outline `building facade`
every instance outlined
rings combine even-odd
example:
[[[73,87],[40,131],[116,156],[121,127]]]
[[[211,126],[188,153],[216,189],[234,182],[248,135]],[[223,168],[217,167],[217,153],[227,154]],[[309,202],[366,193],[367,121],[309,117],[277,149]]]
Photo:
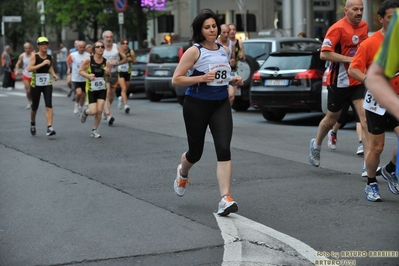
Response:
[[[300,32],[305,32],[308,37],[323,38],[328,28],[336,21],[344,16],[343,9],[347,0],[225,0],[221,1],[209,0],[175,0],[171,1],[159,0],[153,0],[153,2],[164,3],[164,7],[158,11],[162,15],[148,21],[148,39],[154,38],[156,45],[165,42],[165,36],[169,35],[174,36],[173,40],[185,41],[191,38],[191,31],[190,26],[192,21],[201,9],[208,8],[212,9],[217,14],[222,23],[235,23],[237,27],[239,38],[253,38],[262,36],[264,37],[276,35],[296,36]],[[370,31],[377,31],[380,27],[376,13],[380,3],[384,0],[363,0],[365,10],[363,18],[369,25]]]

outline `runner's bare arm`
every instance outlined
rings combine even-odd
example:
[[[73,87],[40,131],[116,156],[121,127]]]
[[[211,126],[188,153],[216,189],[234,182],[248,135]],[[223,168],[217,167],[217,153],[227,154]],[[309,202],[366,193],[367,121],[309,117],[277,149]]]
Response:
[[[17,73],[18,75],[19,66],[22,61],[23,55],[24,54],[20,54],[20,55],[17,62],[15,66],[15,71],[14,69],[16,75]]]
[[[321,51],[320,55],[320,59],[327,61],[335,62],[340,63],[348,63],[352,62],[353,57],[350,57],[339,54],[334,52],[328,51]]]

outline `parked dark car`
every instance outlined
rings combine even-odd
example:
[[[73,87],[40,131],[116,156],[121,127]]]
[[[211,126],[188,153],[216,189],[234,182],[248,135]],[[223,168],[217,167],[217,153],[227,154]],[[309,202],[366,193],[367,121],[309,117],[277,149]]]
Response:
[[[250,98],[252,106],[260,109],[264,118],[270,121],[281,121],[288,112],[300,112],[321,111],[321,94],[323,74],[326,68],[326,62],[320,59],[320,44],[316,45],[308,45],[307,47],[293,48],[289,50],[281,50],[278,52],[271,53],[267,60],[265,61],[260,70],[255,73],[252,78],[252,84],[250,92]]]
[[[250,94],[251,78],[254,72],[259,69],[272,52],[288,49],[301,49],[301,47],[306,47],[310,45],[321,45],[321,42],[315,39],[309,38],[287,37],[278,37],[274,38],[260,38],[248,39],[243,41],[245,54],[247,58],[247,62],[238,67],[238,74],[242,76],[244,80],[249,77],[247,82],[245,82],[244,86],[237,88],[234,102],[232,108],[236,111],[246,111],[250,106]]]
[[[139,50],[135,50],[136,59],[137,63],[133,65],[130,83],[128,90],[128,95],[131,93],[141,93],[145,91],[145,84],[146,66],[147,66],[150,49],[141,49]]]
[[[188,41],[183,43],[178,43],[166,44],[158,46],[151,48],[147,65],[147,75],[145,79],[145,91],[148,99],[154,102],[159,101],[167,95],[175,97],[176,93],[175,88],[172,86],[171,81],[175,70],[183,54],[191,45]]]

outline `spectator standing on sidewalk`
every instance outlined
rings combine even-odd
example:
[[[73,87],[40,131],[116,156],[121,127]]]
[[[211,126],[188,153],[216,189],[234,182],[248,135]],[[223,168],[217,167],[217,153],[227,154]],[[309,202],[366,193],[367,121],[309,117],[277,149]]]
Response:
[[[65,47],[63,43],[60,43],[60,49],[54,52],[57,56],[57,62],[59,74],[60,79],[62,80],[64,76],[64,74],[66,74],[67,69],[66,60],[67,62],[68,51],[66,47]]]
[[[13,89],[12,82],[13,84],[11,75],[12,71],[12,67],[11,54],[10,56],[11,51],[11,47],[8,45],[6,45],[4,51],[1,56],[1,64],[3,72],[3,79],[2,88],[5,89]]]

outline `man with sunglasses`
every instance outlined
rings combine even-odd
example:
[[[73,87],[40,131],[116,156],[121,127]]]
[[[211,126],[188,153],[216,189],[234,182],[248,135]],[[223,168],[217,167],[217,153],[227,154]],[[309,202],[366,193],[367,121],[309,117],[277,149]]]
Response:
[[[104,108],[106,114],[102,117],[108,122],[108,125],[112,125],[115,120],[111,115],[110,108],[114,98],[116,88],[118,84],[118,65],[122,64],[127,63],[127,59],[125,54],[121,47],[114,42],[113,37],[113,33],[107,30],[103,32],[102,37],[105,45],[105,49],[103,55],[103,57],[107,59],[110,63],[111,67],[111,73],[110,77],[107,81],[107,95]]]
[[[38,38],[37,42],[38,50],[39,50],[31,59],[29,63],[27,71],[32,73],[31,88],[30,93],[31,91],[32,102],[30,115],[31,117],[31,122],[30,131],[32,135],[36,135],[36,123],[35,125],[37,111],[40,101],[41,94],[43,94],[44,99],[46,108],[47,134],[45,135],[50,136],[55,135],[56,133],[52,126],[53,119],[52,96],[53,89],[52,84],[52,79],[50,78],[50,74],[52,75],[55,81],[57,81],[58,77],[55,73],[52,64],[52,56],[47,54],[47,50],[49,42],[47,38],[42,36]]]

